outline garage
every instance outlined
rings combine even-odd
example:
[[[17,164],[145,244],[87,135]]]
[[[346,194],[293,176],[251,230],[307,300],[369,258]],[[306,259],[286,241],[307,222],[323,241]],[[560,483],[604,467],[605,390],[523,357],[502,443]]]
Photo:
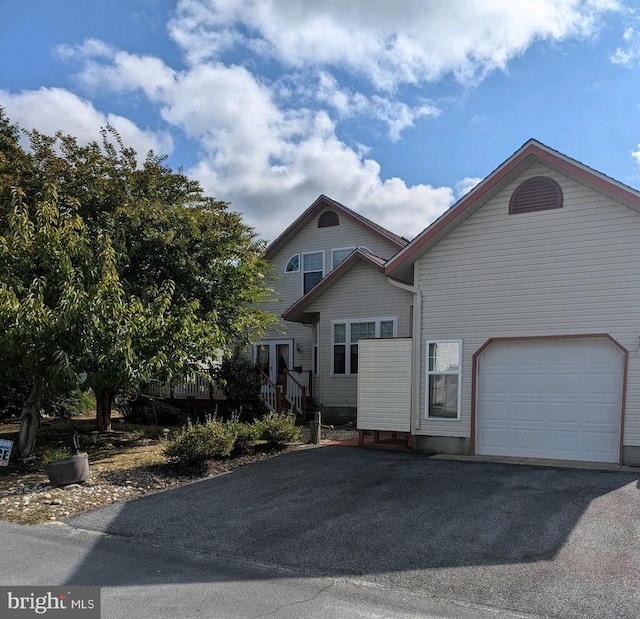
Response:
[[[478,356],[476,407],[476,454],[618,463],[619,457],[625,355],[608,337],[500,340],[491,342]]]

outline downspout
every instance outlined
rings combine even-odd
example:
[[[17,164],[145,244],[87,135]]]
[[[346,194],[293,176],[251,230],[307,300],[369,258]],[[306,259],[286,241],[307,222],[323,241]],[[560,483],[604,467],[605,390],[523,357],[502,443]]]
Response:
[[[391,278],[387,276],[388,283],[413,294],[415,298],[413,316],[412,343],[411,412],[411,419],[412,435],[419,427],[420,417],[419,413],[420,403],[420,389],[421,347],[422,303],[422,292],[419,288]]]

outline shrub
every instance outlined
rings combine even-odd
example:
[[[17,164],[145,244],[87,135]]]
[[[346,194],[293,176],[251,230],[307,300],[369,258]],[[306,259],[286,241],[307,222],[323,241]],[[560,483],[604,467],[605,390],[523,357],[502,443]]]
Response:
[[[297,419],[293,413],[278,414],[274,413],[269,413],[260,420],[255,423],[259,433],[259,437],[269,445],[274,446],[281,446],[287,443],[295,442],[299,438],[300,430],[295,424]]]
[[[163,454],[171,461],[179,465],[187,467],[200,467],[208,460],[218,458],[224,458],[229,456],[233,449],[236,435],[224,424],[214,418],[209,417],[204,424],[193,424],[190,420],[175,437],[169,440]]]
[[[233,450],[233,454],[246,454],[251,452],[255,442],[258,438],[258,431],[259,429],[256,424],[249,424],[240,422],[236,419],[232,419],[225,424],[229,431],[233,434],[235,438]]]
[[[47,413],[53,416],[63,418],[70,418],[96,409],[95,397],[92,391],[83,391],[79,389],[75,389],[63,394],[54,397],[47,402],[43,402],[43,407]]]
[[[216,378],[220,383],[227,400],[227,404],[231,410],[238,410],[242,408],[244,414],[251,415],[263,414],[265,407],[260,397],[261,379],[260,370],[258,366],[243,358],[225,358],[216,372]]]
[[[47,388],[43,394],[41,405],[46,414],[61,418],[70,418],[88,411],[95,410],[95,400],[91,392],[78,389],[57,389]],[[26,381],[18,379],[0,378],[0,420],[12,416],[20,416],[23,404],[30,391],[31,385]]]

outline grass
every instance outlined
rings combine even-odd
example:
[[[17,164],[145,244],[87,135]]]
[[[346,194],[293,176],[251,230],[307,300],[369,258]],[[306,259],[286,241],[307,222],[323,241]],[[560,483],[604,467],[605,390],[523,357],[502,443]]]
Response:
[[[36,443],[35,458],[32,464],[17,464],[13,452],[7,474],[19,473],[25,475],[36,472],[41,467],[43,456],[47,451],[71,446],[74,430],[79,433],[81,450],[89,453],[91,464],[120,467],[123,461],[143,464],[162,460],[161,428],[126,423],[119,415],[113,417],[112,432],[99,435],[94,439],[95,414],[90,413],[70,419],[45,419],[42,423]],[[18,422],[0,424],[0,439],[9,439],[17,442],[19,427]]]

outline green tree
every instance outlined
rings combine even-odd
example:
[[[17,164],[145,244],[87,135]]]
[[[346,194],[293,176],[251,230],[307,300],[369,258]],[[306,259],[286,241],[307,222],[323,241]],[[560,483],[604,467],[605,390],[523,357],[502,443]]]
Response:
[[[75,366],[85,333],[83,320],[89,292],[88,283],[93,279],[91,251],[86,228],[71,204],[63,214],[58,210],[55,189],[50,187],[44,199],[33,207],[33,217],[24,201],[24,193],[14,189],[11,210],[7,217],[7,227],[0,239],[0,363],[6,373],[13,372],[29,383],[29,393],[23,405],[17,453],[23,458],[32,454],[39,425],[41,400],[45,387],[73,383],[77,380]]]
[[[0,137],[7,143],[0,156],[0,199],[9,185],[19,185],[29,204],[44,204],[48,187],[56,186],[56,204],[61,216],[78,216],[85,224],[89,240],[103,249],[103,269],[87,301],[80,371],[85,372],[98,400],[98,429],[109,429],[112,397],[118,390],[136,385],[154,375],[165,379],[187,370],[189,362],[208,358],[215,350],[250,341],[267,328],[273,318],[258,305],[272,293],[263,285],[269,268],[263,257],[264,246],[240,215],[229,210],[228,204],[206,196],[198,183],[166,166],[165,159],[150,152],[140,166],[135,151],[124,146],[114,129],[104,129],[102,143],[80,145],[75,138],[59,133],[50,137],[34,131],[29,133],[30,151],[26,154],[17,143],[17,134],[0,109]],[[7,208],[3,208],[0,216],[7,220]]]

